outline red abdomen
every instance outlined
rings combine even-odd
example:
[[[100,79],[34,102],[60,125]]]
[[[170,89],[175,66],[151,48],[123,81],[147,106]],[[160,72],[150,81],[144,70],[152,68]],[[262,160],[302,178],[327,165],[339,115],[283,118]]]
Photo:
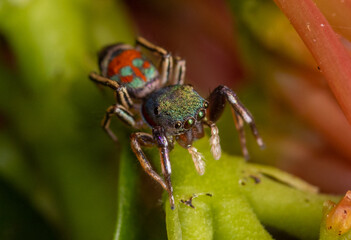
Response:
[[[122,51],[112,58],[108,65],[107,72],[107,77],[117,81],[121,84],[124,84],[132,88],[139,88],[144,86],[148,82],[153,81],[157,76],[158,78],[158,73],[154,65],[148,60],[138,51],[134,49],[128,49]]]

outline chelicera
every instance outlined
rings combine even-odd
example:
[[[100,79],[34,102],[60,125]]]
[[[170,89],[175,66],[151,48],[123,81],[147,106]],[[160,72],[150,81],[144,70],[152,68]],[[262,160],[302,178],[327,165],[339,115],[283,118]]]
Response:
[[[192,144],[196,140],[204,137],[204,126],[209,127],[211,131],[210,144],[213,157],[217,160],[221,157],[221,150],[218,129],[215,123],[223,112],[226,102],[231,105],[236,127],[239,133],[241,147],[244,157],[249,158],[243,126],[245,121],[250,127],[259,147],[265,146],[258,132],[252,116],[231,89],[225,86],[219,86],[213,90],[209,97],[205,99],[198,94],[191,85],[184,84],[185,66],[185,60],[178,57],[173,57],[171,53],[162,48],[151,43],[140,36],[136,41],[136,47],[125,44],[117,44],[106,47],[99,52],[99,66],[101,74],[93,72],[89,75],[90,79],[96,83],[110,87],[114,90],[117,103],[109,107],[102,122],[102,127],[115,142],[117,138],[109,127],[111,118],[114,114],[126,124],[136,129],[151,128],[152,134],[144,132],[136,132],[131,135],[131,146],[143,169],[167,191],[169,195],[170,207],[174,209],[174,200],[171,179],[171,166],[169,156],[169,152],[173,149],[175,142],[186,148],[191,155],[197,171],[200,175],[204,174],[204,164],[203,157]],[[163,178],[155,171],[141,149],[145,147],[155,147],[159,148]],[[160,59],[160,66],[157,67],[141,53],[142,49],[157,55]]]

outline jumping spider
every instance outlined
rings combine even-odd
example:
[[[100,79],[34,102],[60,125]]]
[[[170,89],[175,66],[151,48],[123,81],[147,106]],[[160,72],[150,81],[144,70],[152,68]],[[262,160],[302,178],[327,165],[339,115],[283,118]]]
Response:
[[[104,47],[99,54],[99,67],[102,75],[93,72],[89,74],[90,79],[96,83],[113,88],[117,103],[109,107],[102,122],[103,128],[113,140],[118,141],[115,135],[109,128],[111,116],[115,115],[128,125],[136,129],[140,129],[149,126],[152,130],[152,134],[141,132],[131,134],[131,146],[143,169],[167,191],[169,195],[170,206],[174,210],[174,203],[173,190],[171,182],[171,168],[169,153],[173,148],[176,142],[188,150],[192,157],[197,171],[201,176],[204,172],[204,164],[202,154],[191,144],[204,136],[204,125],[210,127],[211,131],[210,143],[213,157],[217,160],[221,157],[220,141],[217,127],[215,123],[223,112],[227,100],[232,107],[236,127],[239,132],[241,148],[246,160],[249,156],[247,149],[243,126],[245,122],[249,124],[259,146],[263,148],[264,144],[259,135],[252,116],[231,89],[225,86],[218,86],[205,101],[191,86],[184,84],[185,66],[185,60],[178,57],[173,57],[171,53],[162,48],[151,43],[140,36],[136,41],[136,47],[121,43]],[[164,179],[154,170],[143,152],[142,147],[158,147],[160,154],[162,171]],[[160,64],[159,71],[152,62],[141,53],[141,48],[155,54],[160,57]],[[135,115],[141,115],[138,121]]]

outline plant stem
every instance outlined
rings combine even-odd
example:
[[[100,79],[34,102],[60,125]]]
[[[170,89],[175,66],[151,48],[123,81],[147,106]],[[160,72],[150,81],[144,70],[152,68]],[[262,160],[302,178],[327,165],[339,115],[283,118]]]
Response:
[[[349,122],[351,123],[351,59],[345,48],[339,40],[338,37],[324,16],[320,11],[312,0],[292,0],[288,1],[282,0],[275,0],[276,3],[286,15],[304,42],[311,52],[317,63],[321,72],[323,73],[327,80],[330,88],[335,96]]]

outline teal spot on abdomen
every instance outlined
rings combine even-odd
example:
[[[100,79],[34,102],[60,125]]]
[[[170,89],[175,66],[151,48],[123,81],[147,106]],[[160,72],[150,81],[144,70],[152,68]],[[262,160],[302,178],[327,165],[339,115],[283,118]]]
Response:
[[[129,83],[128,84],[129,87],[134,88],[139,88],[144,86],[145,84],[145,82],[143,80],[138,77],[134,77],[133,79],[134,80]]]
[[[110,78],[110,79],[115,81],[119,83],[121,83],[121,81],[119,77],[119,75],[115,75],[111,77]]]
[[[120,69],[120,75],[124,77],[129,76],[133,74],[133,71],[131,67],[130,66],[126,66]]]
[[[155,77],[156,75],[156,71],[154,70],[156,70],[154,66],[150,65],[150,67],[148,68],[144,68],[143,71],[144,75],[149,79],[151,79]]]
[[[144,62],[145,61],[139,58],[135,59],[132,61],[132,63],[134,66],[139,68],[142,67],[142,66]]]

